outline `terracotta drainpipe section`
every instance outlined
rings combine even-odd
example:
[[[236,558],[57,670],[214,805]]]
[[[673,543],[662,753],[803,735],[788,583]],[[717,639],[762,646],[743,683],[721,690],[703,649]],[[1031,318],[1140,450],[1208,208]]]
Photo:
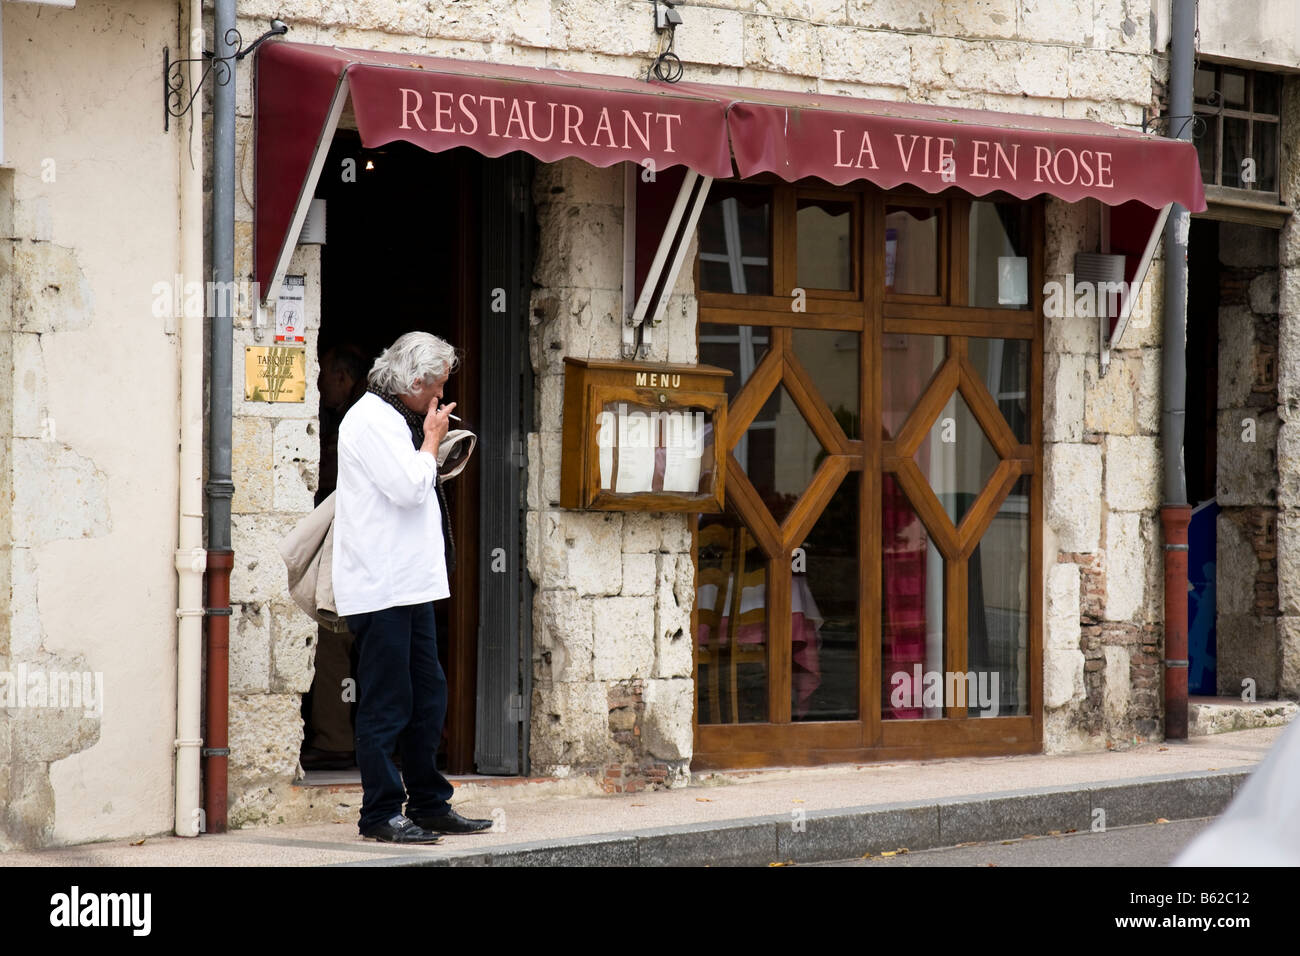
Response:
[[[228,681],[230,606],[230,576],[234,555],[232,550],[208,550],[207,555],[207,587],[208,591],[207,626],[207,723],[204,775],[204,800],[207,829],[213,833],[227,832],[227,771],[229,751],[228,728]]]
[[[1186,740],[1188,735],[1188,531],[1192,510],[1190,506],[1165,505],[1161,511],[1165,545],[1164,567],[1165,669],[1165,739]]]
[[[1187,208],[1175,203],[1165,226],[1165,303],[1162,348],[1162,448],[1164,467],[1162,522],[1164,534],[1165,598],[1165,739],[1186,740],[1188,733],[1188,658],[1187,635],[1188,597],[1188,529],[1191,512],[1187,497],[1183,455],[1183,439],[1185,427],[1186,365],[1187,246],[1190,220]],[[1170,100],[1170,136],[1191,141],[1196,0],[1171,0]]]

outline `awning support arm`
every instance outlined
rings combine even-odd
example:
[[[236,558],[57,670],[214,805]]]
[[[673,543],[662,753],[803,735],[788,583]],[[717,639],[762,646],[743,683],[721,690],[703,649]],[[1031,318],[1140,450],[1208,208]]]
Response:
[[[304,223],[343,111],[348,98],[349,86],[346,70],[341,75],[328,116],[323,126],[314,151],[311,165],[295,205],[293,216],[266,288],[258,298],[259,305],[269,304],[277,293],[287,270]]]
[[[1125,284],[1121,297],[1121,311],[1112,333],[1109,326],[1110,320],[1109,311],[1098,302],[1099,328],[1099,377],[1104,377],[1109,368],[1110,354],[1124,334],[1138,299],[1156,249],[1165,227],[1172,205],[1167,203],[1160,211],[1153,226],[1131,282]],[[1103,229],[1108,228],[1108,215],[1104,220]]]
[[[639,296],[630,314],[625,316],[623,330],[623,359],[642,357],[651,341],[651,329],[662,321],[664,308],[680,273],[713,178],[688,168]],[[635,241],[635,180],[631,178],[631,187],[625,190],[625,202],[628,195],[632,195],[631,214],[625,217],[625,241]],[[625,252],[625,305],[631,299],[627,292],[634,281],[634,257],[629,257]],[[628,177],[639,175],[638,167],[629,168]],[[640,347],[636,343],[636,330],[643,332]]]

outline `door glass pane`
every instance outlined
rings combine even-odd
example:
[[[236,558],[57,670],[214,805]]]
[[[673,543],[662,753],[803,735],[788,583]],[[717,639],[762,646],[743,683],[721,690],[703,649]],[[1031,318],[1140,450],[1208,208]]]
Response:
[[[954,392],[914,455],[916,462],[953,524],[959,525],[994,471],[1000,459],[960,392]]]
[[[697,594],[697,717],[699,724],[767,721],[767,663],[768,633],[766,610],[766,558],[739,517],[730,509],[721,514],[701,515],[698,535]]]
[[[733,454],[776,521],[782,522],[807,487],[826,452],[784,386],[778,387],[733,450]]]
[[[1241,180],[1242,162],[1248,155],[1248,120],[1224,115],[1222,119],[1223,127],[1223,156],[1222,185],[1239,188],[1252,188]]]
[[[886,333],[882,336],[883,424],[887,437],[895,438],[944,359],[946,338],[937,336]]]
[[[859,398],[859,333],[805,329],[793,329],[792,334],[793,348],[797,357],[813,379],[821,396],[826,402],[847,437],[853,439],[861,437],[858,418]]]
[[[941,214],[937,207],[888,205],[885,211],[885,257],[886,291],[901,294],[926,295],[931,296],[939,294]]]
[[[799,199],[797,205],[797,279],[799,287],[832,290],[851,290],[853,286],[852,238],[853,232],[852,203],[817,199]]]
[[[715,183],[710,190],[698,224],[699,240],[700,289],[709,292],[772,295],[772,277],[771,190],[763,187],[744,186],[732,183]]]
[[[943,560],[900,485],[892,475],[885,474],[882,485],[882,657],[882,716],[887,719],[941,718],[943,701],[932,693],[927,700],[924,677],[927,672],[943,672],[944,571]]]
[[[858,718],[858,660],[859,552],[857,530],[859,523],[858,499],[860,474],[849,473],[838,488],[792,561],[792,645],[791,712],[793,720],[853,720]]]
[[[1252,111],[1258,113],[1277,115],[1279,111],[1279,77],[1275,74],[1256,72],[1254,76],[1254,100]]]
[[[771,342],[771,330],[765,326],[751,326],[710,323],[699,323],[699,362],[731,370],[733,374],[723,380],[729,402],[734,401],[741,388],[749,379]]]
[[[1029,305],[1030,208],[1027,204],[976,200],[971,203],[968,236],[969,262],[969,289],[967,305],[975,307],[1028,309]]]
[[[1278,125],[1270,122],[1253,121],[1253,155],[1256,161],[1256,184],[1252,187],[1263,191],[1274,192],[1278,190],[1277,177],[1278,145]]]
[[[1029,441],[1028,388],[1029,354],[1030,341],[1014,339],[989,339],[972,337],[967,339],[969,360],[1001,411],[1005,420],[1020,443],[1026,445]]]
[[[1029,476],[1020,477],[968,561],[968,666],[976,680],[967,679],[967,687],[974,691],[967,699],[969,716],[1005,716],[1029,714],[1028,662],[1029,634],[1028,594],[1029,564]]]

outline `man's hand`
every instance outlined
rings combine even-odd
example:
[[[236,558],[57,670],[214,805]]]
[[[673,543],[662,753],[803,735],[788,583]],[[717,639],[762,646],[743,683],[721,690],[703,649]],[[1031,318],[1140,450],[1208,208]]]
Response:
[[[440,407],[435,400],[430,405],[423,423],[424,439],[421,450],[431,453],[436,459],[439,446],[441,441],[446,435],[449,429],[449,416],[457,403],[453,402]]]

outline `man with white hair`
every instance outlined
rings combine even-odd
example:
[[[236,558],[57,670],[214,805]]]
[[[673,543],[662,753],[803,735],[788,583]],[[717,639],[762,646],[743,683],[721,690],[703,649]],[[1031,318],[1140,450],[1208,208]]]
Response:
[[[394,843],[436,843],[439,833],[470,833],[490,828],[491,820],[468,820],[449,808],[452,787],[435,764],[447,705],[447,684],[437,654],[434,601],[449,598],[448,573],[455,554],[448,551],[437,471],[437,454],[455,404],[440,405],[446,380],[458,362],[454,347],[429,333],[413,332],[403,335],[378,357],[369,373],[367,391],[346,414],[339,428],[337,486],[333,546],[333,584],[336,606],[356,638],[358,702],[355,753],[364,788],[359,828],[363,836]],[[403,766],[400,775],[391,755],[399,747]]]

